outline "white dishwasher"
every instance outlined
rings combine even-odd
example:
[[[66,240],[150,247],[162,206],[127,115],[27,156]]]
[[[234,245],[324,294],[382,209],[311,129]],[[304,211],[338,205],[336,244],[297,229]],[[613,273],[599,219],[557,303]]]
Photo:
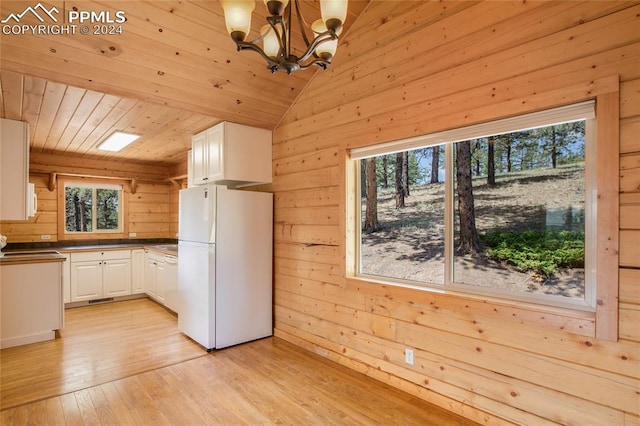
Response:
[[[177,256],[166,254],[164,256],[165,270],[163,275],[166,281],[164,282],[165,286],[165,298],[164,302],[165,306],[174,312],[178,313],[178,302],[179,304],[177,287],[178,273],[178,261]]]

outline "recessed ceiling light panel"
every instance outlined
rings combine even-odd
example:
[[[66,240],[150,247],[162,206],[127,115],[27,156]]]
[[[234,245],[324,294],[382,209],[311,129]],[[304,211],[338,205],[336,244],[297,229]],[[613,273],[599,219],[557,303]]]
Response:
[[[140,137],[140,135],[132,134],[117,131],[113,133],[98,146],[98,150],[117,152],[121,150]]]

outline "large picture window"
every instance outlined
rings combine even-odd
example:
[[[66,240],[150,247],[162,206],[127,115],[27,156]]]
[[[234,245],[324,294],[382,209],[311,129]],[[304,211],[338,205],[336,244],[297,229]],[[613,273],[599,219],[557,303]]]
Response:
[[[66,234],[116,233],[122,233],[122,185],[99,183],[70,182],[65,182],[64,189],[65,217],[64,222],[64,230]]]
[[[386,282],[453,290],[595,311],[596,260],[595,243],[597,224],[595,188],[596,142],[594,101],[569,106],[421,137],[351,150],[351,157],[360,167],[358,183],[359,192],[356,261],[356,275]]]

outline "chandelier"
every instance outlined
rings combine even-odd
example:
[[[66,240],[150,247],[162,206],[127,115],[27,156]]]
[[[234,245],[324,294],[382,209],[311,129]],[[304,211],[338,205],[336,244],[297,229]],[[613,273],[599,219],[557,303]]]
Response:
[[[295,71],[308,68],[314,65],[326,70],[336,52],[338,38],[341,32],[343,24],[346,18],[347,0],[320,0],[320,8],[322,19],[316,20],[310,25],[305,21],[300,10],[298,0],[293,0],[293,5],[287,0],[263,0],[270,15],[265,18],[268,24],[261,28],[259,37],[252,41],[245,41],[251,27],[251,16],[255,6],[255,0],[221,0],[224,13],[227,30],[237,46],[237,50],[252,50],[260,54],[267,61],[267,67],[273,73],[282,70],[290,74]],[[305,44],[305,51],[299,56],[292,53],[291,39],[292,19],[292,10],[294,6],[300,32]],[[312,39],[307,36],[307,29],[311,29]]]

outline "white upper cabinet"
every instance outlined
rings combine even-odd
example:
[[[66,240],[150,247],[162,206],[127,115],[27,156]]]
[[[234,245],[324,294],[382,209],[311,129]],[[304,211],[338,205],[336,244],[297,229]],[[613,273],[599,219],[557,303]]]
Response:
[[[192,145],[191,162],[192,184],[197,185],[213,183],[235,187],[267,183],[272,183],[272,136],[271,131],[228,122],[223,122],[192,137]]]
[[[0,205],[0,220],[26,220],[35,214],[34,187],[29,185],[29,130],[28,123],[14,120],[0,119],[0,197],[3,201]]]
[[[192,153],[191,157],[192,165],[191,169],[192,177],[192,183],[195,185],[199,185],[207,182],[209,175],[208,171],[207,144],[206,131],[192,136]]]

